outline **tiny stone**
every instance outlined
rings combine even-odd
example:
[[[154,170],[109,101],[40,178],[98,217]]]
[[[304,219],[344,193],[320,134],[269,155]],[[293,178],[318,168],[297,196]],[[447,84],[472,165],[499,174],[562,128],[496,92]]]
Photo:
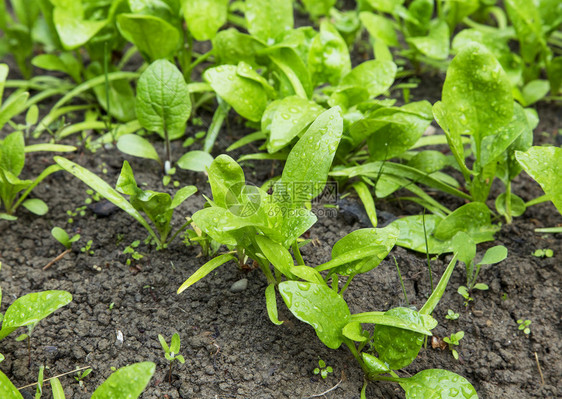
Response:
[[[246,278],[242,278],[244,279],[239,280],[232,284],[231,288],[230,286],[230,291],[234,293],[237,293],[243,291],[247,288],[248,284],[248,280]]]
[[[116,336],[116,340],[115,344],[118,345],[122,345],[124,341],[123,333],[119,330],[117,330]]]

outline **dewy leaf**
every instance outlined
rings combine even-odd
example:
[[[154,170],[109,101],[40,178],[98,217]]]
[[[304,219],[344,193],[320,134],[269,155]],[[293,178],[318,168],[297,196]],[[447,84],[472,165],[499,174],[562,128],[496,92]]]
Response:
[[[416,399],[420,398],[429,399],[452,399],[456,398],[471,399],[478,399],[478,396],[473,386],[463,377],[448,370],[434,369],[426,369],[407,379],[404,379],[401,385],[406,394],[406,399]]]
[[[513,98],[511,92],[511,85],[501,66],[494,56],[484,47],[475,43],[470,43],[461,49],[457,56],[451,61],[443,87],[442,104],[445,109],[445,122],[451,133],[456,136],[463,134],[473,135],[476,143],[476,157],[480,157],[480,145],[482,138],[495,132],[511,120],[513,113]]]
[[[170,62],[166,60],[156,60],[143,73],[139,79],[137,86],[137,93],[136,112],[140,123],[146,130],[157,132],[163,139],[167,131],[170,141],[184,135],[186,122],[191,112],[191,102],[186,83],[180,71]]]
[[[308,64],[310,75],[313,80],[314,86],[327,82],[333,85],[338,84],[341,78],[346,75],[351,71],[351,64],[349,52],[346,43],[333,25],[326,20],[321,23],[320,30],[311,43],[308,58]]]
[[[256,236],[255,239],[260,249],[265,256],[272,265],[289,279],[296,279],[291,270],[294,266],[294,262],[292,256],[286,248],[264,236]]]
[[[0,145],[0,168],[11,173],[17,177],[23,169],[25,162],[25,153],[24,148],[25,146],[23,134],[20,130],[7,135]]]
[[[258,51],[266,47],[264,43],[253,36],[239,32],[237,29],[232,28],[218,32],[213,41],[213,51],[217,59],[217,64],[231,64],[235,65],[242,61],[254,66],[256,66],[255,58]]]
[[[439,60],[443,60],[447,58],[449,54],[449,28],[446,22],[443,20],[436,19],[430,22],[429,34],[427,36],[415,37],[411,37],[406,39],[408,43],[412,44],[419,51],[423,54],[431,58]]]
[[[237,195],[241,189],[245,186],[245,180],[244,173],[240,165],[229,156],[225,154],[221,154],[214,160],[208,169],[209,181],[213,196],[213,201],[218,207],[227,208],[226,200],[227,196],[233,194]]]
[[[213,163],[213,157],[208,152],[197,150],[186,152],[177,162],[177,166],[183,169],[190,170],[198,172],[202,172],[206,171],[209,166]]]
[[[475,241],[480,242],[479,237],[483,238],[491,236],[493,239],[493,231],[498,229],[488,229],[491,225],[491,213],[489,209],[484,203],[478,202],[473,202],[464,205],[458,208],[435,226],[434,236],[438,239],[443,240],[450,240],[458,231],[466,231]]]
[[[273,153],[286,146],[317,118],[324,109],[312,101],[296,96],[290,96],[269,104],[262,117],[261,124],[263,132],[270,133],[267,144],[268,152]]]
[[[4,373],[0,371],[0,397],[10,399],[24,399],[17,388],[13,384],[10,380]]]
[[[118,138],[117,144],[117,148],[122,152],[126,154],[142,158],[151,159],[161,163],[160,158],[151,142],[146,139],[145,138],[135,134],[126,134]]]
[[[292,0],[277,0],[273,2],[269,0],[246,0],[245,5],[245,15],[247,23],[247,29],[252,35],[262,40],[270,45],[274,43],[277,38],[286,31],[293,28],[293,13]]]
[[[515,155],[517,160],[522,165],[526,172],[538,182],[560,213],[562,213],[562,148],[553,146],[541,147],[535,146],[524,152],[516,151]]]
[[[55,311],[72,301],[72,295],[65,291],[59,291],[53,290],[27,294],[15,300],[5,313],[2,323],[2,328],[0,331],[0,339],[4,338],[19,327],[35,324]]]
[[[195,39],[201,41],[213,39],[221,26],[226,22],[228,13],[228,0],[182,0],[182,6],[185,19],[189,30]]]
[[[216,67],[207,69],[203,75],[204,79],[210,84],[214,91],[238,112],[242,116],[252,121],[260,121],[263,113],[267,105],[267,93],[262,84],[248,78],[242,77],[237,74],[237,67],[233,65],[223,65]]]
[[[383,362],[373,355],[364,352],[360,355],[362,355],[363,361],[367,370],[369,376],[388,373],[390,372],[388,365]]]
[[[532,63],[545,44],[544,41],[541,20],[537,7],[533,1],[521,0],[505,0],[505,8],[519,39],[521,55],[527,63]]]
[[[123,37],[134,44],[144,56],[150,61],[169,57],[175,52],[180,43],[180,32],[176,28],[166,21],[160,18],[151,15],[131,14],[118,14],[117,21],[117,25]]]
[[[383,93],[388,90],[394,81],[397,69],[395,62],[384,60],[372,60],[361,63],[348,74],[344,76],[339,86],[352,86],[364,88],[368,91],[370,97],[375,97]]]
[[[320,114],[293,148],[289,155],[281,178],[275,185],[275,190],[288,190],[293,204],[301,204],[311,200],[319,195],[324,189],[330,168],[343,131],[343,118],[339,107],[334,107]]]
[[[112,399],[116,398],[125,399],[135,399],[139,397],[148,384],[155,370],[155,364],[151,362],[142,362],[126,366],[121,368],[115,372],[101,385],[93,392],[91,399]]]
[[[317,284],[306,282],[286,281],[279,284],[279,290],[285,303],[294,316],[308,324],[314,328],[319,339],[327,346],[332,349],[338,349],[343,341],[342,330],[349,321],[350,313],[347,304],[343,298],[331,289],[324,285]]]

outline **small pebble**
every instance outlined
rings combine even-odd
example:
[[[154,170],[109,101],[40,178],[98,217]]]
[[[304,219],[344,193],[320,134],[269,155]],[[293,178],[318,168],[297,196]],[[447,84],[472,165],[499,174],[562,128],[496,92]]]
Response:
[[[246,278],[242,278],[244,279],[239,280],[232,284],[231,288],[230,286],[230,291],[234,293],[237,293],[243,291],[247,288],[248,284],[248,280]]]
[[[124,341],[123,333],[119,330],[117,330],[116,336],[116,340],[115,344],[118,345],[122,345]]]

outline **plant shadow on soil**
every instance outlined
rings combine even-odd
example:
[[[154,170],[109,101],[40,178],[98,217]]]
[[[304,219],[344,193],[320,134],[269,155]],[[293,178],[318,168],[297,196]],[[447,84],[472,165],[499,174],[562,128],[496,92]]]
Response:
[[[32,338],[32,363],[29,367],[26,344],[14,340],[15,334],[2,341],[1,352],[7,357],[0,367],[18,387],[34,382],[41,364],[49,367],[46,378],[87,365],[94,369],[81,386],[70,376],[62,378],[67,398],[89,398],[94,389],[111,373],[110,367],[120,367],[139,361],[156,361],[157,370],[142,398],[305,398],[328,390],[341,381],[340,385],[323,397],[359,399],[363,376],[348,349],[330,350],[321,344],[311,327],[295,319],[278,297],[281,326],[274,326],[268,319],[264,298],[266,282],[259,270],[244,271],[231,264],[225,265],[180,295],[175,294],[180,284],[208,259],[197,256],[200,251],[177,240],[167,250],[158,252],[142,244],[138,250],[146,255],[135,269],[127,266],[122,251],[132,241],[145,238],[147,233],[124,212],[118,211],[101,218],[88,209],[68,225],[66,212],[84,204],[86,186],[64,172],[57,172],[36,189],[32,195],[46,200],[51,210],[43,217],[35,217],[22,209],[16,222],[0,221],[0,284],[4,293],[3,312],[14,299],[30,292],[51,289],[69,290],[75,298],[72,303],[39,323]],[[459,349],[460,361],[454,360],[449,350],[427,348],[399,375],[406,376],[428,368],[445,368],[462,375],[472,382],[481,398],[553,398],[562,396],[560,297],[562,266],[561,236],[534,234],[534,228],[554,226],[562,222],[561,216],[550,203],[532,207],[510,225],[503,225],[494,242],[479,245],[479,253],[493,245],[505,244],[509,252],[508,260],[482,270],[480,281],[489,284],[490,290],[474,293],[475,300],[467,308],[455,289],[466,281],[463,266],[458,266],[434,315],[440,324],[433,333],[442,338],[463,329],[466,334]],[[410,302],[419,308],[430,294],[425,256],[397,247],[377,269],[355,278],[345,296],[353,312],[387,309],[405,304],[392,256],[399,262]],[[309,235],[318,242],[303,249],[304,260],[313,265],[329,260],[331,247],[339,238],[358,228],[367,227],[360,203],[352,197],[345,200],[336,216],[319,218]],[[124,157],[117,150],[101,150],[94,154],[85,152],[68,156],[99,174],[103,163],[108,170],[104,178],[114,186]],[[204,205],[202,194],[211,195],[204,174],[179,171],[176,178],[183,184],[195,184],[200,191],[179,207],[174,218],[175,226]],[[167,364],[157,338],[160,333],[169,339],[175,331],[180,334],[186,364],[174,366],[172,385],[167,381]],[[553,143],[559,124],[559,108],[546,103],[538,106],[541,121],[536,134],[535,143]],[[63,250],[49,233],[55,225],[83,235],[72,252],[46,271],[41,268]],[[152,189],[161,188],[158,166],[152,163],[128,157],[138,180]],[[404,398],[404,393],[395,383],[371,383],[367,391],[368,398]],[[513,191],[527,201],[543,193],[524,172],[514,182]],[[420,212],[416,205],[382,201],[376,205],[381,215],[404,215]],[[413,92],[414,100],[438,100],[440,83],[430,76]],[[53,163],[49,154],[27,155],[26,173],[35,177],[46,164]],[[244,167],[249,180],[259,184],[270,177],[271,164],[256,162],[253,168]],[[247,132],[231,119],[229,133],[218,146],[222,149]],[[312,373],[320,358],[335,370],[325,381]],[[444,255],[432,263],[435,281],[440,277],[449,258]],[[530,336],[518,331],[516,319],[532,319]],[[554,249],[553,258],[535,258],[531,252],[542,247]],[[248,288],[240,292],[231,293],[230,285],[243,278],[249,279]],[[81,254],[79,248],[92,239],[94,255]],[[457,321],[445,320],[448,308],[461,314]],[[535,353],[540,361],[545,384],[541,384]],[[122,343],[116,339],[120,331],[124,337]],[[183,151],[175,144],[175,153]]]

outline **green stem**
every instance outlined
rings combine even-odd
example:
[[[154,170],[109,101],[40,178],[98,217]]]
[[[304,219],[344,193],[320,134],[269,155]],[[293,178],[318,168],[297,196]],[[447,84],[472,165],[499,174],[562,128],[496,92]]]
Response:
[[[183,231],[191,224],[192,220],[193,219],[188,219],[172,236],[167,242],[166,245],[168,245]]]
[[[394,261],[396,266],[402,289],[405,300],[408,307],[410,306],[405,288],[405,287],[401,274],[398,263],[395,257],[393,256]]]
[[[340,294],[342,297],[351,282],[354,276],[355,275],[352,275],[348,277],[346,281],[339,294]]]
[[[457,254],[455,254],[447,267],[435,289],[430,296],[419,312],[419,313],[424,314],[430,315],[434,309],[437,305],[444,293],[455,266],[457,262]]]
[[[293,253],[294,255],[298,265],[305,265],[305,263],[300,252],[297,241],[295,240],[292,245]]]
[[[211,50],[199,56],[195,61],[191,63],[189,69],[192,70],[198,65],[203,62],[207,60],[212,54],[213,56],[213,51]]]
[[[210,153],[213,148],[215,142],[221,129],[225,119],[228,114],[230,107],[227,102],[223,100],[217,95],[218,106],[215,111],[213,118],[206,135],[204,144],[203,151]]]
[[[506,186],[505,204],[506,216],[506,220],[507,224],[511,224],[512,220],[511,209],[511,181],[509,181]]]
[[[428,247],[428,241],[426,228],[425,219],[425,208],[422,215],[422,218],[424,234],[424,235],[426,251],[426,255],[428,268],[430,283],[432,292],[433,294],[434,289],[432,275],[431,267],[430,258]]]
[[[531,206],[539,204],[545,202],[550,201],[550,197],[546,194],[529,201],[525,203],[525,207],[527,208]]]

